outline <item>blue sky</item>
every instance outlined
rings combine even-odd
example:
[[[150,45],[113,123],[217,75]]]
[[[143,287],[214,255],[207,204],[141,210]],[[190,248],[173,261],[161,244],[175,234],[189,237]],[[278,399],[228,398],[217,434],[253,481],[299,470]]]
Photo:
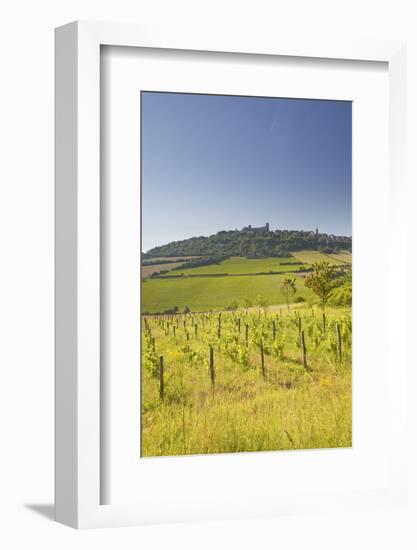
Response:
[[[211,234],[248,225],[258,226],[270,222],[270,229],[314,229],[318,226],[320,232],[351,236],[351,102],[310,100],[142,92],[142,239],[143,251],[162,244],[195,236]]]

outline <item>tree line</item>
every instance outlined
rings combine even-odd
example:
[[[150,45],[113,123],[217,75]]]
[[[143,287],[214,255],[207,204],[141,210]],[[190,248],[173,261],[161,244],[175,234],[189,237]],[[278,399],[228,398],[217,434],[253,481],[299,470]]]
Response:
[[[231,231],[222,231],[210,236],[201,236],[169,243],[152,249],[142,255],[143,261],[159,257],[184,256],[215,256],[220,257],[237,256],[249,258],[280,257],[290,257],[291,252],[302,250],[316,250],[328,253],[336,252],[342,250],[351,250],[352,244],[351,237],[335,236],[326,234],[301,231],[279,230],[271,232],[262,232],[256,233],[235,230]]]

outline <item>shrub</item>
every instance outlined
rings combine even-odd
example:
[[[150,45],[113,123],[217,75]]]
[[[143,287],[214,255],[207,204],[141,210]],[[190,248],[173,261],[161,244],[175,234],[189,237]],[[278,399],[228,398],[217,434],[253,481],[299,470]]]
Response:
[[[174,308],[165,309],[163,312],[164,315],[173,315],[178,313],[179,309],[179,307],[177,306],[172,307]]]
[[[265,308],[269,305],[268,300],[262,296],[258,295],[256,299],[256,302],[260,307]]]
[[[252,305],[253,305],[251,300],[247,298],[245,298],[244,301],[244,307],[247,308],[252,307]]]
[[[333,290],[329,298],[329,303],[334,306],[350,306],[352,303],[352,288],[351,284],[346,284]]]

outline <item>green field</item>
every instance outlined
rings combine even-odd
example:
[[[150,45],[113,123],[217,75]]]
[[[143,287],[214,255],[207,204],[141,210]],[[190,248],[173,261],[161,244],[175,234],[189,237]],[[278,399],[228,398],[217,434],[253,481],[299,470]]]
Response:
[[[247,274],[275,272],[285,272],[298,269],[302,266],[296,263],[300,261],[295,258],[274,258],[248,259],[240,257],[231,257],[218,264],[204,266],[186,269],[176,270],[166,274],[167,276],[192,275],[217,274],[227,274],[231,275],[238,274]],[[287,265],[291,263],[295,265]]]
[[[142,283],[142,313],[162,312],[177,306],[181,312],[187,306],[193,311],[206,311],[227,308],[231,303],[237,301],[238,305],[244,307],[246,298],[251,301],[253,305],[259,304],[259,298],[263,298],[271,305],[285,303],[285,297],[281,289],[285,275],[251,275],[246,276],[214,277],[148,279]],[[304,278],[300,273],[296,280],[297,291],[294,298],[300,296],[308,300],[314,299],[312,292],[304,286]]]
[[[305,263],[310,264],[317,262],[327,261],[327,262],[336,264],[337,265],[343,263],[352,263],[351,252],[346,252],[334,254],[326,254],[318,251],[312,250],[305,250],[303,251],[292,252],[292,255],[297,259]]]
[[[165,263],[168,261],[172,261],[197,259],[201,257],[202,256],[192,256],[185,255],[181,256],[168,256],[154,257],[146,258],[142,260],[142,265],[148,265],[149,263],[153,263],[157,261],[160,263]]]
[[[352,264],[352,253],[350,252],[344,252],[340,251],[342,252],[326,255],[330,258],[337,261],[349,264]]]
[[[142,278],[146,278],[150,277],[153,273],[158,273],[162,270],[171,270],[175,267],[182,265],[182,263],[180,262],[173,262],[171,263],[164,263],[152,265],[142,265],[141,272],[141,274]]]
[[[175,271],[171,275],[185,274],[178,277],[148,278],[142,280],[142,457],[158,456],[320,448],[350,447],[352,442],[351,369],[351,307],[326,307],[326,314],[317,306],[318,298],[305,284],[307,274],[297,272],[300,267],[310,267],[311,263],[325,261],[340,266],[350,264],[351,256],[348,252],[331,256],[315,251],[302,251],[290,259],[277,258],[251,259],[232,257],[219,264]],[[289,308],[282,287],[286,277],[295,277],[296,293],[291,293]],[[270,271],[283,271],[288,273],[257,275]],[[282,265],[292,261],[294,265]]]
[[[298,449],[348,447],[352,445],[351,368],[351,309],[328,309],[326,326],[324,331],[321,310],[305,306],[296,310],[260,313],[246,310],[221,314],[220,321],[217,313],[151,317],[142,318],[142,456],[157,456]],[[306,353],[302,354],[300,331],[303,335]],[[213,359],[210,363],[210,346]]]
[[[293,301],[299,297],[309,301],[315,299],[312,293],[304,284],[305,273],[298,273],[300,268],[309,268],[313,262],[324,261],[338,265],[346,265],[351,259],[351,253],[341,253],[333,255],[327,255],[317,251],[302,251],[294,253],[292,258],[275,258],[249,259],[238,257],[231,257],[217,264],[169,272],[162,278],[149,278],[142,283],[142,312],[147,313],[161,312],[178,307],[181,312],[187,307],[194,311],[205,311],[228,308],[234,301],[241,307],[247,305],[249,300],[254,307],[264,300],[270,305],[285,304],[285,297],[281,289],[284,278],[289,275],[282,274],[254,275],[258,273],[267,273],[271,271],[287,273],[293,271],[296,281],[297,293],[292,297]],[[177,264],[167,264],[163,267],[167,269]],[[220,278],[213,275],[225,275]],[[301,260],[303,265],[297,264]]]

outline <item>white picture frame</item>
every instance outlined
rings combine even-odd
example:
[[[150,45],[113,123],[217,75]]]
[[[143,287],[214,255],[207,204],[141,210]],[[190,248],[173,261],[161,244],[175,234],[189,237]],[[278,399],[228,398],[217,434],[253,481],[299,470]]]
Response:
[[[150,502],[146,510],[134,504],[101,504],[101,415],[105,414],[100,401],[100,170],[100,49],[102,45],[272,55],[341,60],[380,61],[388,63],[389,77],[389,133],[390,193],[392,201],[392,237],[404,235],[405,143],[405,43],[390,41],[295,41],[290,43],[275,36],[242,33],[219,29],[214,36],[209,28],[176,29],[107,23],[75,22],[56,29],[56,240],[56,390],[55,394],[56,458],[56,521],[78,528],[130,525],[150,522],[276,514],[339,507],[394,505],[405,498],[406,480],[402,471],[405,455],[401,428],[405,423],[405,407],[398,406],[405,391],[406,353],[399,352],[396,374],[396,412],[395,421],[399,424],[396,451],[391,457],[389,480],[384,490],[359,491],[355,494],[288,495],[285,503],[259,498],[255,515],[244,506],[231,510],[209,504],[191,518],[175,508],[175,501],[162,512]],[[390,314],[405,320],[405,301],[401,295],[398,301],[388,305]],[[400,254],[405,254],[405,247],[401,247]]]

